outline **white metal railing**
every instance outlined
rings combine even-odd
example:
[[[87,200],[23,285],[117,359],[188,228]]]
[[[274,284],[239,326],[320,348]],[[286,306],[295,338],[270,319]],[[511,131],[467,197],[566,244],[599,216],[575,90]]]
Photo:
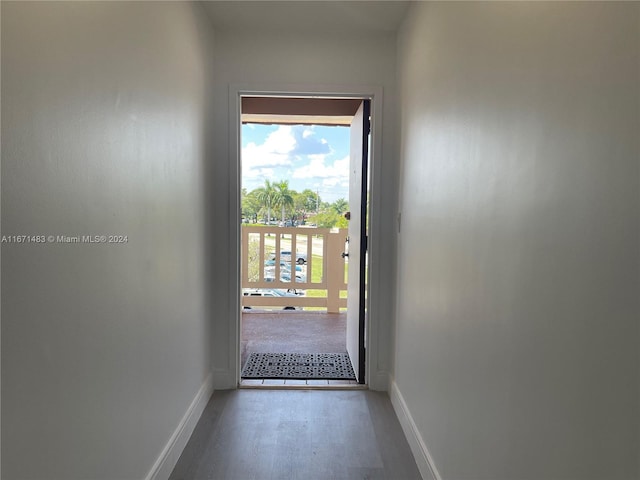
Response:
[[[339,312],[341,307],[346,307],[346,298],[340,298],[340,292],[347,289],[345,274],[345,259],[341,254],[344,250],[347,237],[347,229],[338,229],[265,226],[242,226],[242,255],[241,274],[243,293],[242,306],[286,307],[325,307],[329,313]],[[327,290],[325,297],[305,296],[270,297],[250,294],[247,289],[279,289],[292,291],[309,290]],[[285,252],[291,252],[289,257]]]

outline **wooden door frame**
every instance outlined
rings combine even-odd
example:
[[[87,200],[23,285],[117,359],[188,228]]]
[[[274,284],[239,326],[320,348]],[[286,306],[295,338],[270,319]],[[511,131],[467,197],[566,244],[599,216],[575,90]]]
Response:
[[[380,353],[378,346],[380,323],[378,300],[382,295],[371,296],[371,291],[378,291],[381,278],[380,269],[382,252],[378,250],[378,242],[379,229],[375,227],[380,223],[380,210],[381,185],[379,181],[381,167],[382,145],[382,124],[383,94],[380,86],[300,85],[283,84],[275,85],[245,84],[230,84],[229,89],[229,160],[231,164],[229,171],[229,282],[231,286],[229,291],[228,340],[229,351],[228,362],[229,385],[238,385],[240,381],[241,366],[240,361],[241,283],[240,272],[241,250],[241,212],[240,205],[241,181],[241,96],[259,96],[329,98],[352,98],[367,99],[371,101],[371,142],[369,156],[369,224],[367,228],[369,233],[368,254],[369,260],[367,290],[367,323],[365,331],[366,364],[365,383],[373,390],[387,390],[387,379],[376,376],[373,366],[378,365],[378,357]]]

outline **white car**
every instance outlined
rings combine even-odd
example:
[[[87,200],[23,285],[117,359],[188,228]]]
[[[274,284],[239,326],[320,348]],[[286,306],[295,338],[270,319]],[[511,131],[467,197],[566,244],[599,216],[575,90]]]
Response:
[[[275,278],[275,267],[269,266],[264,268],[264,280],[268,282],[273,282]],[[281,281],[286,282],[291,282],[291,272],[290,268],[286,267],[280,267],[280,277]],[[300,266],[296,266],[295,269],[296,270],[295,277],[295,282],[300,283],[305,283],[307,278],[305,274],[302,272],[302,268]]]
[[[296,252],[295,257],[297,265],[302,265],[307,263],[307,254],[303,252]],[[289,250],[285,250],[280,252],[280,262],[286,262],[290,263],[292,258],[292,252]],[[269,261],[275,261],[275,254],[272,255]]]
[[[243,296],[275,297],[291,297],[295,298],[300,296],[304,296],[304,292],[300,290],[292,289],[287,290],[281,289],[243,289]],[[302,307],[286,306],[282,309],[287,310],[301,310]],[[245,306],[244,309],[251,309],[251,306]]]

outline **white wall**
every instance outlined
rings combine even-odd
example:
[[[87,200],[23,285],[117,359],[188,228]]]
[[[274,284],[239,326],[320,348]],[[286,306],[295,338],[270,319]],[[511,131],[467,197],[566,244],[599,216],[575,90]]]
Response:
[[[636,3],[513,3],[419,3],[408,14],[399,42],[402,171],[400,181],[402,230],[398,238],[397,316],[394,375],[397,386],[443,480],[480,479],[638,479],[639,437],[638,350],[640,240],[639,199],[639,87],[640,6]]]
[[[344,86],[382,86],[384,99],[382,118],[378,117],[383,123],[382,152],[378,152],[374,181],[375,187],[381,194],[375,199],[374,234],[379,241],[371,247],[381,252],[393,251],[395,239],[393,234],[396,190],[395,119],[395,35],[388,33],[349,36],[317,33],[308,35],[266,32],[227,31],[216,28],[215,140],[215,157],[230,160],[217,163],[216,175],[215,201],[219,232],[224,235],[227,225],[232,225],[229,215],[230,197],[237,194],[230,185],[230,172],[235,172],[237,166],[229,151],[229,87],[238,84],[277,88],[289,85],[304,86],[334,86],[338,92]],[[383,380],[372,386],[386,389],[389,357],[390,318],[393,312],[394,257],[390,255],[382,255],[374,268],[378,273],[379,282],[375,286],[383,293],[374,295],[378,303],[373,314],[378,316],[380,328],[371,332],[373,344],[379,354],[375,365],[370,366],[373,378]],[[235,340],[233,320],[237,314],[229,304],[226,309],[220,308],[215,311],[215,363],[217,375],[216,387],[234,387],[237,381],[232,366],[238,351],[229,348]],[[228,236],[219,235],[214,250],[219,253],[216,263],[216,304],[229,303],[231,273],[236,267],[233,261],[239,245],[232,245]],[[231,251],[231,259],[225,255]]]
[[[146,477],[210,372],[211,358],[205,289],[204,163],[210,160],[210,86],[212,82],[213,33],[200,7],[185,3],[73,2],[2,2],[2,235],[128,235],[127,244],[2,244],[2,479],[130,479]]]

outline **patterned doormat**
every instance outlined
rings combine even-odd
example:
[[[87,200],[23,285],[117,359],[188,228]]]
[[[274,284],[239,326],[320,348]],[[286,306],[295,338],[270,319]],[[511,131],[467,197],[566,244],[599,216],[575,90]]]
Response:
[[[251,353],[242,371],[241,377],[248,379],[264,378],[277,379],[315,379],[338,380],[343,379],[356,380],[355,375],[348,354],[344,353],[328,353],[310,354],[288,353]]]

